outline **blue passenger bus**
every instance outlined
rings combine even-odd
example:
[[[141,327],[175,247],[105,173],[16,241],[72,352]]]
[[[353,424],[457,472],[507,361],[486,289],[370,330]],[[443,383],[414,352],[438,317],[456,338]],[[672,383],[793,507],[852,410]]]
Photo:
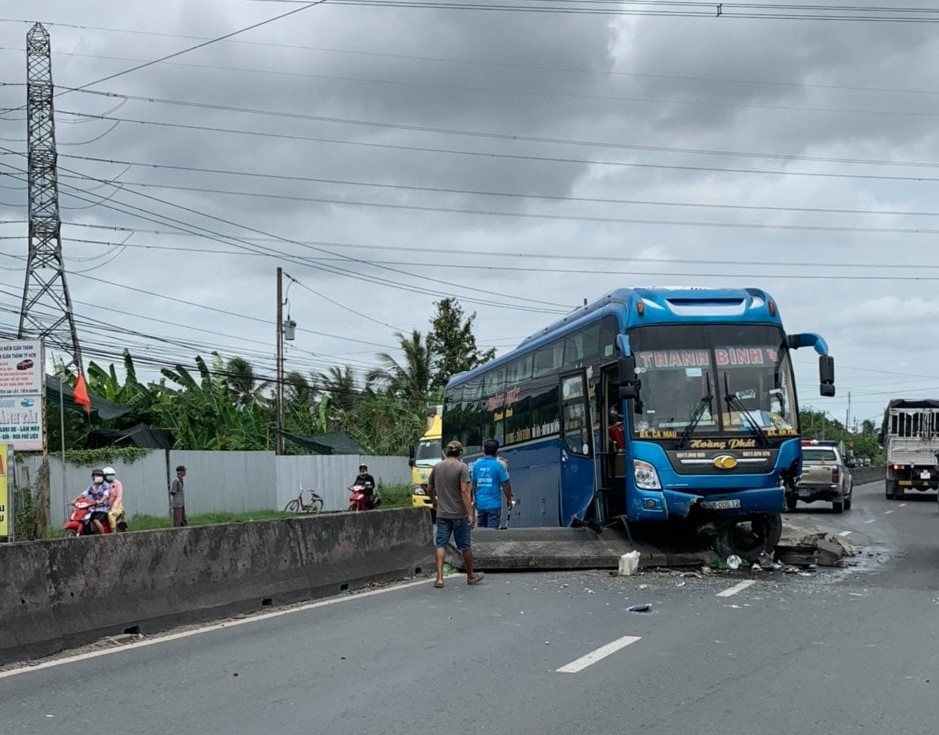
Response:
[[[683,520],[708,537],[721,555],[737,554],[752,560],[778,543],[786,488],[792,488],[802,469],[798,406],[790,350],[812,346],[819,355],[820,394],[834,396],[834,364],[824,340],[816,334],[786,334],[774,299],[761,289],[683,289],[637,288],[616,290],[523,340],[516,349],[478,368],[454,376],[446,385],[443,421],[443,441],[462,440],[468,462],[480,454],[483,440],[496,437],[509,464],[514,494],[521,500],[512,517],[513,526],[609,525],[622,519],[628,522]]]

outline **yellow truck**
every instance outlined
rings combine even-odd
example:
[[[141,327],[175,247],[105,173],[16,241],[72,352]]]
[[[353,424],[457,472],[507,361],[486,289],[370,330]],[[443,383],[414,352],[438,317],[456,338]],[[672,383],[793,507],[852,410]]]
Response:
[[[411,467],[412,507],[431,507],[431,502],[427,494],[427,484],[432,467],[442,459],[442,416],[438,413],[429,418],[429,424],[427,430],[421,437],[416,445],[411,448],[409,463]]]

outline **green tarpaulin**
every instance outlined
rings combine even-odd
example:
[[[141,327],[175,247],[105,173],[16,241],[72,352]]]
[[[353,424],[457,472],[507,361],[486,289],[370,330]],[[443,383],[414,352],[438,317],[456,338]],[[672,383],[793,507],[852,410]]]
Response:
[[[368,454],[365,449],[343,432],[336,432],[315,436],[303,435],[282,431],[284,437],[294,443],[317,454],[334,455],[359,455]]]
[[[60,403],[67,410],[84,412],[83,408],[74,402],[73,388],[56,377],[47,375],[45,379],[46,387],[47,411],[51,412],[59,410]],[[118,418],[130,412],[130,406],[113,402],[96,396],[89,392],[92,406],[92,415],[103,420],[108,420]]]

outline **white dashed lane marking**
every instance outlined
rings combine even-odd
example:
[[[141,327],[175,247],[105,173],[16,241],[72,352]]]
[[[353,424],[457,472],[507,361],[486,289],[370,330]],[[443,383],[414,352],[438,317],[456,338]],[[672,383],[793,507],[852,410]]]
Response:
[[[891,510],[887,510],[889,511],[885,511],[885,515],[891,514],[895,511]]]
[[[744,590],[754,584],[755,584],[756,580],[744,580],[737,584],[718,593],[716,596],[721,597],[730,597]]]
[[[844,537],[849,535],[853,532],[849,530],[846,531],[843,531],[838,534],[839,536]]]
[[[865,524],[869,524],[875,522],[876,519],[870,519],[864,522]]]
[[[556,670],[559,673],[578,673],[593,664],[630,645],[640,640],[640,637],[632,636],[624,636],[595,650]]]

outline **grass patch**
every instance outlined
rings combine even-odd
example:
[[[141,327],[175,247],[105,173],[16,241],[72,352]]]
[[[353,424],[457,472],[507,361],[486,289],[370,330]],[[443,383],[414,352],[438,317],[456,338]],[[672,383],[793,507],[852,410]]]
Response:
[[[394,484],[392,485],[380,485],[381,503],[380,508],[411,507],[411,486],[408,484]]]
[[[305,514],[286,513],[282,511],[268,510],[258,510],[249,512],[237,513],[220,512],[189,515],[187,519],[189,526],[199,526],[263,520],[277,520],[295,517],[301,517]],[[171,519],[167,517],[144,515],[134,515],[128,523],[130,531],[152,530],[172,527]]]
[[[310,517],[314,514],[288,513],[278,510],[257,510],[248,512],[219,512],[188,515],[188,526],[200,526],[266,520],[281,520],[287,518],[297,518]],[[380,491],[382,499],[380,509],[411,506],[410,485],[389,485],[381,487]],[[161,529],[173,527],[170,516],[134,515],[128,522],[128,531],[137,531]]]

